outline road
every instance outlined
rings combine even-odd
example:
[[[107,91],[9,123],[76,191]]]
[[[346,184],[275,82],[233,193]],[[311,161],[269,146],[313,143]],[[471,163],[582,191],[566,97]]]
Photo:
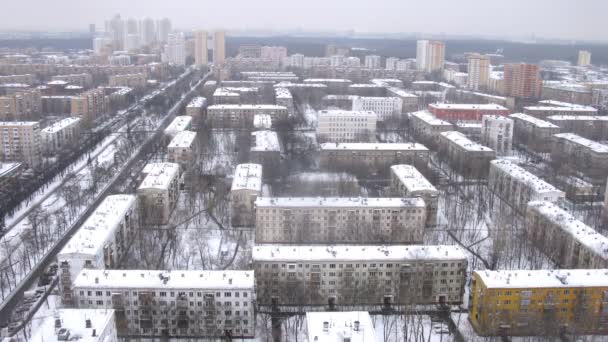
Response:
[[[163,131],[170,122],[175,116],[187,103],[200,84],[204,82],[210,77],[211,73],[207,73],[185,94],[175,104],[165,115],[153,134],[148,135],[147,139],[141,144],[129,159],[103,188],[97,196],[95,201],[88,207],[66,231],[60,240],[47,252],[18,284],[4,300],[0,305],[0,326],[5,326],[7,322],[10,318],[10,314],[22,299],[23,292],[28,289],[36,283],[37,279],[48,265],[54,261],[56,255],[63,247],[87,218],[101,202],[124,177],[129,174],[130,169],[134,166],[141,157],[147,146],[151,145],[155,140],[159,139]],[[192,75],[192,69],[181,75],[179,79]],[[119,128],[122,132],[126,131],[128,123]],[[177,81],[168,84],[165,90],[170,86]],[[156,93],[160,95],[163,91]],[[145,98],[141,101],[149,100]],[[143,106],[143,101],[139,105]]]

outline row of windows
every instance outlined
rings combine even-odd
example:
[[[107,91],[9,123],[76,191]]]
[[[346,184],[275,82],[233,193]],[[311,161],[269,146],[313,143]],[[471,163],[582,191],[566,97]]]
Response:
[[[268,269],[270,265],[272,269],[284,268],[295,269],[297,264],[297,268],[310,268],[314,269],[327,268],[334,269],[351,268],[385,268],[402,267],[402,269],[412,270],[417,269],[424,269],[436,267],[442,267],[461,268],[464,264],[461,262],[454,262],[432,263],[432,264],[421,262],[414,264],[372,263],[366,264],[368,263],[342,263],[338,264],[334,263],[305,264],[301,263],[296,264],[276,263],[265,263],[263,268]],[[261,269],[261,264],[257,264],[256,267]],[[457,272],[460,274],[461,270]]]
[[[228,298],[232,297],[239,298],[241,295],[244,299],[248,297],[248,292],[234,291],[217,292],[213,293],[207,292],[197,292],[189,291],[191,292],[175,291],[140,291],[139,295],[150,295],[153,297],[173,297],[180,296],[192,298],[196,297],[215,298],[221,298],[223,293],[223,298]],[[128,291],[112,290],[110,291],[105,291],[105,296],[110,297],[114,295],[123,295],[128,298],[129,296],[138,297],[138,291]],[[96,290],[95,291],[87,290],[86,293],[88,297],[95,296],[100,297],[104,297],[104,291]],[[85,290],[80,290],[79,292],[80,296],[85,296]]]

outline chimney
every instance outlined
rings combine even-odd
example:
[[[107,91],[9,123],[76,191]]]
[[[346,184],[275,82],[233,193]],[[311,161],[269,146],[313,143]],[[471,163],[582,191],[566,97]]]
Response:
[[[358,332],[360,327],[360,321],[356,320],[358,321],[354,321],[354,331]]]
[[[323,332],[328,332],[329,328],[329,322],[325,321],[323,323]]]
[[[97,336],[96,333],[96,329],[93,329],[92,332],[92,337],[96,337]]]
[[[61,319],[60,318],[56,318],[55,321],[55,328],[58,329],[62,327]]]
[[[97,276],[95,279],[95,284],[98,284],[99,283],[99,279]]]
[[[92,326],[91,320],[90,319],[86,319],[85,322],[85,327],[87,328],[91,328]]]

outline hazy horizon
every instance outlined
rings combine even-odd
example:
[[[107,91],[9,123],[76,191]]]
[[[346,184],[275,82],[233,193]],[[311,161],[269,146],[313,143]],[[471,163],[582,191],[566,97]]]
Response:
[[[63,0],[52,2],[37,0],[23,0],[12,4],[10,14],[0,22],[0,30],[29,30],[34,31],[87,30],[90,23],[96,24],[98,32],[103,30],[103,22],[116,14],[126,17],[141,18],[147,17],[156,18],[168,17],[176,29],[187,30],[197,28],[209,29],[246,30],[288,31],[298,29],[310,32],[355,31],[359,33],[413,33],[508,37],[539,37],[556,39],[598,41],[607,40],[603,34],[608,27],[602,16],[608,9],[608,2],[577,2],[565,0],[513,0],[506,3],[499,3],[480,0],[462,0],[457,3],[447,0],[429,0],[422,2],[403,0],[384,0],[372,2],[361,0],[336,0],[332,1],[310,0],[305,3],[274,0],[262,0],[257,2],[242,0],[233,0],[229,2],[204,2],[193,0],[177,0],[170,2],[157,0],[133,1],[106,0],[102,2]]]

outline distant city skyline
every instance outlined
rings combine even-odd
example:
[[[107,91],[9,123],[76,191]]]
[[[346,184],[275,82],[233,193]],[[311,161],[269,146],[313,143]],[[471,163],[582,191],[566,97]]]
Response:
[[[291,31],[299,29],[306,31],[346,31],[353,30],[359,33],[413,33],[504,37],[508,38],[533,36],[545,38],[571,40],[602,41],[607,40],[603,34],[608,27],[602,16],[608,9],[608,2],[595,1],[579,2],[564,0],[512,0],[508,2],[491,2],[479,0],[465,0],[457,2],[446,0],[429,0],[422,2],[403,0],[386,0],[371,2],[363,0],[348,0],[294,2],[274,0],[253,1],[237,0],[226,2],[204,2],[193,0],[177,0],[170,2],[154,0],[128,2],[116,0],[107,0],[100,2],[65,0],[50,2],[39,0],[23,0],[11,4],[10,15],[5,16],[0,24],[0,30],[26,30],[47,31],[70,30],[87,31],[89,24],[96,24],[98,30],[103,30],[103,21],[116,14],[126,17],[142,18],[147,17],[158,18],[167,17],[173,21],[173,27],[181,30],[200,29],[222,29],[240,31]]]

